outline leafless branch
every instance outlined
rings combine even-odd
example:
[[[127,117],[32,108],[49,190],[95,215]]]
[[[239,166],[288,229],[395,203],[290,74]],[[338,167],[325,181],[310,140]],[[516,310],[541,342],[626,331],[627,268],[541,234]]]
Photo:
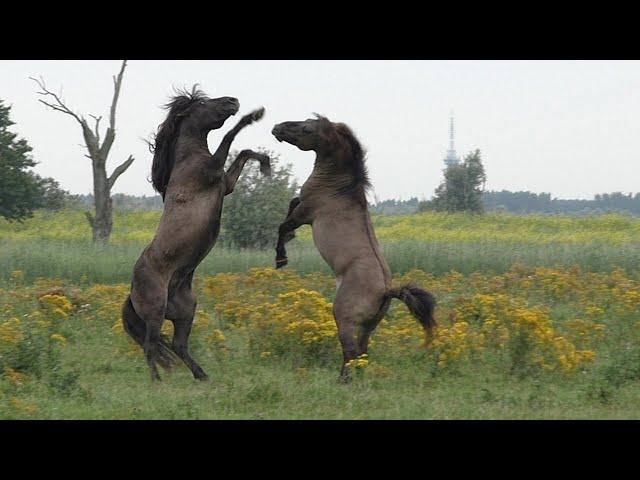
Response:
[[[111,189],[115,183],[115,182],[120,175],[125,172],[134,161],[134,156],[130,155],[127,160],[117,167],[116,168],[108,179],[109,189]]]
[[[45,105],[53,109],[72,116],[81,124],[83,123],[83,119],[66,106],[60,96],[54,93],[47,89],[46,84],[41,76],[39,80],[33,77],[28,77],[37,83],[41,90],[38,94],[46,97],[49,96],[53,97],[56,103],[49,103],[45,101],[40,99],[39,101]]]
[[[96,123],[95,128],[95,134],[98,145],[100,140],[99,127],[99,122],[101,121],[102,117],[103,116],[97,117],[95,116],[90,114],[91,117],[94,118]]]
[[[104,141],[100,149],[101,156],[106,158],[109,152],[115,138],[115,130],[116,108],[125,67],[126,67],[126,60],[124,60],[119,73],[117,77],[113,76],[114,88],[114,94],[110,110],[110,123],[106,133]]]
[[[110,128],[115,131],[115,123],[116,107],[119,95],[122,82],[123,76],[127,61],[124,59],[119,73],[117,77],[113,76],[114,88],[114,94],[113,99],[111,104],[110,115]]]

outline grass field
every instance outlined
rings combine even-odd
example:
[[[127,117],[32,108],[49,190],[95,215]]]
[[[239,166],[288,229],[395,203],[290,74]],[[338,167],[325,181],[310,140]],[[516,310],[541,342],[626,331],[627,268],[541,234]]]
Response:
[[[459,214],[453,215],[427,213],[399,216],[374,216],[374,224],[385,255],[393,271],[402,273],[416,267],[438,275],[453,270],[463,273],[478,271],[505,272],[515,263],[531,266],[564,267],[576,265],[587,271],[607,271],[616,265],[631,271],[640,270],[640,219],[615,215],[584,217],[495,215],[478,216]],[[34,218],[20,224],[0,220],[0,278],[7,279],[13,270],[22,270],[28,279],[57,276],[78,281],[84,279],[96,282],[127,282],[130,278],[132,267],[142,250],[154,235],[160,211],[120,212],[115,215],[113,235],[109,246],[97,247],[92,244],[90,229],[81,211],[67,211],[58,213],[38,212]],[[221,240],[197,271],[209,275],[221,272],[242,272],[253,266],[272,266],[275,255],[274,251],[229,251],[223,248]],[[310,241],[310,227],[302,227],[288,249],[291,262],[299,272],[330,272]]]
[[[98,249],[89,243],[90,232],[81,212],[42,213],[21,225],[0,222],[0,418],[231,418],[236,419],[333,418],[640,418],[640,268],[640,220],[618,216],[573,218],[493,215],[483,217],[430,214],[375,218],[376,231],[395,274],[395,285],[411,281],[432,290],[438,299],[438,328],[427,345],[418,324],[397,301],[373,335],[369,356],[353,362],[354,380],[347,386],[337,383],[340,355],[331,308],[336,285],[309,240],[308,229],[291,249],[290,269],[272,270],[273,252],[214,250],[194,278],[199,301],[190,347],[212,380],[196,383],[184,366],[163,374],[163,383],[153,386],[141,350],[121,331],[120,308],[127,293],[132,264],[153,233],[159,212],[117,214],[112,245]]]

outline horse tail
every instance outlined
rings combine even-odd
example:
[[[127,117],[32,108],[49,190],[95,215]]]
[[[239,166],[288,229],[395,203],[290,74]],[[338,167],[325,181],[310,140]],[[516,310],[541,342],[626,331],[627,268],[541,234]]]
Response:
[[[406,285],[401,287],[388,290],[386,296],[389,298],[396,298],[402,300],[407,306],[412,315],[414,316],[428,333],[437,325],[434,316],[434,312],[436,304],[436,300],[432,293],[412,285]]]
[[[122,311],[122,319],[124,329],[134,341],[144,348],[144,344],[146,335],[147,328],[143,319],[139,316],[135,310],[129,294],[124,304]],[[176,363],[177,357],[171,346],[169,339],[165,335],[161,335],[158,352],[158,363],[167,370],[173,367]]]

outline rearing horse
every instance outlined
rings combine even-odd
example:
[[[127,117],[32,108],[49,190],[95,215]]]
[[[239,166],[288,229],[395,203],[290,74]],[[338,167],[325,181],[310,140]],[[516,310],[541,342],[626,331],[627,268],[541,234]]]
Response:
[[[312,173],[302,187],[299,196],[291,201],[286,219],[280,226],[277,246],[276,269],[287,264],[285,243],[293,238],[295,229],[305,224],[311,224],[315,245],[336,276],[337,289],[333,311],[343,352],[343,362],[340,379],[344,381],[349,379],[348,362],[367,352],[369,337],[387,311],[392,298],[402,299],[427,333],[435,326],[434,312],[435,300],[431,293],[411,285],[395,288],[391,288],[391,273],[378,244],[369,215],[366,199],[366,189],[370,186],[362,147],[350,129],[344,123],[333,123],[323,116],[304,121],[279,123],[271,131],[278,141],[284,141],[304,151],[316,151],[316,159]]]
[[[207,375],[188,352],[188,341],[196,307],[196,297],[192,290],[192,280],[194,271],[215,244],[220,228],[220,220],[224,196],[231,193],[247,160],[252,159],[259,160],[263,174],[270,175],[270,160],[268,156],[249,150],[242,150],[225,173],[224,168],[231,144],[240,130],[261,118],[265,112],[263,108],[246,115],[223,138],[215,153],[211,154],[208,148],[207,135],[212,130],[221,128],[227,119],[239,111],[239,101],[233,97],[208,98],[194,86],[192,92],[179,92],[166,107],[170,111],[158,130],[154,143],[150,148],[154,155],[152,167],[152,181],[154,188],[163,196],[164,210],[154,238],[144,250],[134,267],[131,290],[122,310],[124,328],[135,341],[143,347],[153,380],[160,380],[157,363],[168,369],[174,364],[177,356],[184,361],[196,379],[207,380]],[[161,333],[161,326],[166,318],[174,324],[174,335],[171,344]]]

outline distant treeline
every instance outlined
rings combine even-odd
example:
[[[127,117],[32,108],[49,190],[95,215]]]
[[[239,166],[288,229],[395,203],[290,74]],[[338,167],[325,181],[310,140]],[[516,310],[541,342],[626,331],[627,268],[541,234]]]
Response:
[[[614,212],[635,215],[640,215],[640,193],[626,194],[618,192],[607,194],[598,194],[591,200],[563,199],[552,198],[550,193],[542,193],[538,194],[526,191],[514,192],[504,190],[483,192],[483,200],[485,211],[490,212],[506,212],[524,214],[530,213],[549,214],[593,214]],[[164,207],[160,195],[149,196],[135,196],[123,194],[113,194],[112,199],[114,208],[121,210],[160,210]],[[421,203],[416,196],[406,200],[389,199],[368,205],[371,212],[389,215],[406,214],[419,211]],[[71,195],[67,197],[67,206],[78,208],[91,208],[93,204],[93,195]]]
[[[580,215],[610,213],[619,213],[640,216],[640,193],[631,193],[625,194],[621,192],[598,194],[591,200],[567,199],[552,198],[550,193],[535,193],[527,191],[514,192],[504,190],[483,192],[482,200],[485,212],[505,212],[521,214],[567,214]],[[376,213],[393,214],[412,213],[423,209],[424,201],[418,202],[416,198],[412,198],[406,201],[396,200],[386,200],[370,206],[370,210]]]
[[[114,208],[121,210],[146,210],[163,209],[163,204],[162,200],[159,195],[149,196],[135,196],[123,194],[112,194],[112,200]],[[413,213],[417,211],[419,202],[418,197],[413,197],[406,201],[391,199],[378,202],[379,203],[369,205],[371,211],[375,213],[382,213],[392,215],[398,214]],[[93,208],[93,195],[89,194],[82,195],[71,195],[67,196],[66,206],[73,208]]]
[[[413,197],[405,201],[402,200],[390,199],[378,202],[374,204],[369,204],[369,210],[373,213],[377,213],[390,215],[414,213],[418,210],[419,203],[420,203],[417,197]]]
[[[118,193],[111,196],[114,208],[120,210],[161,210],[163,206],[162,198],[158,195],[148,196],[135,196]],[[71,208],[92,208],[94,204],[94,199],[92,194],[82,194],[80,195],[69,195],[67,198],[67,206]]]
[[[526,191],[514,192],[504,190],[499,192],[493,191],[485,192],[483,198],[484,207],[486,211],[503,211],[515,213],[570,214],[592,214],[613,212],[640,215],[640,193],[632,194],[626,194],[618,192],[607,194],[598,194],[591,200],[563,199],[551,198],[550,193],[542,193],[538,194]]]

